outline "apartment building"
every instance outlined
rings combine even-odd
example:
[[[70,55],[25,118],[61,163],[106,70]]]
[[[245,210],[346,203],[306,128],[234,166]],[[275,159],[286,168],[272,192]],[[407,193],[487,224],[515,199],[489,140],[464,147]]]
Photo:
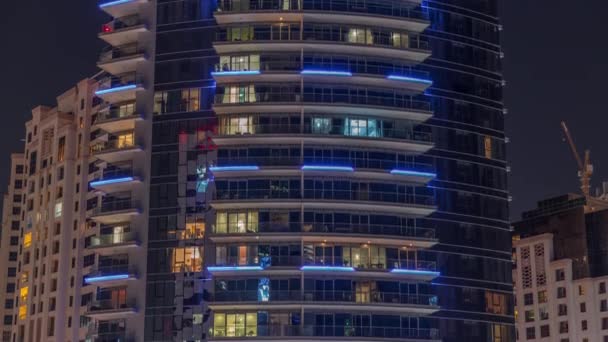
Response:
[[[513,275],[516,298],[516,319],[519,341],[546,341],[569,342],[573,341],[594,342],[608,341],[608,265],[605,260],[608,255],[608,208],[595,200],[595,211],[585,212],[586,201],[584,197],[571,194],[541,201],[535,210],[524,213],[522,221],[515,223],[515,232],[513,245],[515,264]]]
[[[13,311],[18,282],[17,271],[18,267],[20,232],[22,209],[24,195],[24,158],[22,154],[12,154],[10,157],[10,173],[8,187],[3,199],[2,224],[0,235],[0,270],[5,273],[0,276],[0,293],[4,294],[0,308],[2,315],[2,321],[0,322],[2,337],[2,342],[11,342],[11,335],[12,325],[14,321]]]
[[[15,341],[196,341],[303,340],[500,342],[513,340],[511,254],[502,95],[500,27],[496,0],[408,1],[302,1],[100,0],[99,9],[111,17],[98,36],[108,44],[97,64],[103,72],[61,96],[57,108],[38,108],[28,125],[24,162],[28,194],[20,229],[32,243],[18,259],[31,258],[16,271],[27,279],[17,287],[12,337]]]

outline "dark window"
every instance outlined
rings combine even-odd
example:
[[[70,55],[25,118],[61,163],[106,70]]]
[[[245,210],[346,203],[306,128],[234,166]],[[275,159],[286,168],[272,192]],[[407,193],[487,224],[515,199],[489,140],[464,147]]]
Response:
[[[15,169],[15,173],[18,174],[23,174],[24,168],[24,166],[22,165],[16,165]]]
[[[93,265],[95,262],[95,254],[92,254],[84,256],[84,261],[83,259],[84,264],[83,266],[85,267]]]
[[[540,334],[541,338],[550,336],[550,329],[549,325],[544,325],[540,327]]]
[[[561,281],[565,280],[565,274],[564,269],[559,269],[555,271],[556,282],[557,281]]]

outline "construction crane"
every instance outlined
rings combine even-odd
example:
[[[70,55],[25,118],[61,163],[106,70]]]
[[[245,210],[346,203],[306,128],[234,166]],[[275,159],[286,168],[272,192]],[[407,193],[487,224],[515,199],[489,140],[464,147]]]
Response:
[[[584,160],[582,160],[577,150],[576,146],[565,122],[562,120],[561,125],[572,152],[578,165],[578,175],[580,179],[581,183],[581,190],[583,194],[589,203],[590,195],[590,187],[591,177],[593,173],[593,167],[590,161],[590,151],[585,149]]]

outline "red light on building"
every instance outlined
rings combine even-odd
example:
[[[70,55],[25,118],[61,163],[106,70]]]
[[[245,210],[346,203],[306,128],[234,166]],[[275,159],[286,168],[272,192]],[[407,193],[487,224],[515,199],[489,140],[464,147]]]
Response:
[[[112,31],[112,28],[108,25],[106,24],[102,26],[102,31],[103,33],[107,33]]]

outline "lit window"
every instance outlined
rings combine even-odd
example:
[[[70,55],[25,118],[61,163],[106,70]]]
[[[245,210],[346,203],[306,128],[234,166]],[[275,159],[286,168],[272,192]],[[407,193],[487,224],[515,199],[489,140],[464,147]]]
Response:
[[[229,233],[233,234],[244,233],[253,233],[257,232],[259,223],[258,212],[250,211],[252,212],[244,212],[218,213],[216,217],[216,233]]]
[[[26,303],[29,291],[29,287],[25,286],[27,287],[24,287],[20,288],[20,297],[19,299],[21,303]]]
[[[492,142],[491,137],[487,136],[484,139],[484,147],[485,157],[488,158],[492,158]]]
[[[253,118],[250,116],[246,116],[244,117],[239,117],[223,118],[221,128],[222,126],[222,133],[228,135],[251,134],[255,134],[255,129],[253,125]]]
[[[129,133],[118,135],[117,140],[117,148],[123,148],[130,147],[134,146],[134,135],[131,131],[131,133]]]
[[[312,123],[312,133],[317,134],[329,134],[331,131],[331,119],[329,118],[313,118]]]
[[[344,135],[349,136],[374,137],[381,137],[378,120],[369,119],[346,119],[346,125],[344,131]]]
[[[214,316],[214,330],[213,335],[216,337],[245,337],[243,336],[252,337],[257,336],[257,313],[250,313],[230,314],[216,313]]]
[[[32,232],[27,232],[29,233],[25,233],[23,239],[23,246],[24,248],[28,248],[31,246],[32,242]]]
[[[172,266],[173,264],[173,272],[198,272],[202,271],[202,254],[200,249],[196,247],[192,247],[188,248],[175,248]]]
[[[200,239],[204,238],[205,229],[205,225],[204,221],[200,220],[199,220],[195,222],[188,222],[186,223],[186,227],[182,234],[181,239]]]
[[[62,207],[63,203],[61,202],[59,202],[55,204],[54,214],[55,218],[60,218],[62,215]]]
[[[21,305],[19,308],[18,317],[19,315],[19,320],[25,320],[27,316],[27,305]]]

